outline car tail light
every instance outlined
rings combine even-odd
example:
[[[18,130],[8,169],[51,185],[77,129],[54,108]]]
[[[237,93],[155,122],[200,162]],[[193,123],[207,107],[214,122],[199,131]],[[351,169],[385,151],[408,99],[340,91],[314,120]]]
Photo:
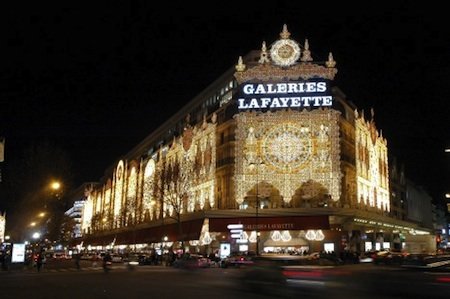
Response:
[[[450,283],[450,277],[448,276],[444,276],[446,277],[437,277],[436,280],[437,282]]]
[[[307,271],[291,270],[283,270],[283,272],[282,272],[285,277],[291,279],[297,279],[312,278],[316,278],[323,277],[323,273],[320,271],[314,271],[316,270],[311,271]]]

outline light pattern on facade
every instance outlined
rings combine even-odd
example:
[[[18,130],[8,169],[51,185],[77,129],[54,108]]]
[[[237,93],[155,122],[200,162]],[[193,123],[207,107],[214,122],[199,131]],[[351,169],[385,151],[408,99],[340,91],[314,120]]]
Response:
[[[377,130],[373,118],[373,111],[371,121],[366,121],[363,114],[355,111],[355,137],[357,184],[357,201],[359,205],[370,207],[374,207],[381,210],[386,211],[390,211],[389,186],[388,159],[387,141]]]
[[[94,213],[100,213],[102,208],[102,193],[98,193],[96,198],[94,202]]]
[[[83,232],[118,228],[141,222],[161,219],[161,210],[166,217],[173,217],[178,213],[182,214],[199,210],[213,208],[215,204],[215,176],[216,154],[216,117],[213,115],[211,123],[204,120],[202,124],[194,127],[188,126],[180,137],[174,139],[170,146],[163,147],[153,156],[138,162],[119,161],[114,171],[112,178],[103,186],[94,191],[87,201],[83,214]],[[209,233],[205,240],[209,238]]]
[[[154,187],[155,160],[149,159],[145,167],[144,174],[143,194],[142,203],[144,211],[144,219],[148,219],[152,220],[155,212],[156,204],[155,200],[153,199]]]
[[[128,213],[127,218],[128,221],[134,222],[136,214],[137,206],[136,195],[137,197],[137,173],[136,166],[131,166],[128,177],[127,189],[126,198],[126,205],[125,209]]]
[[[166,194],[165,206],[164,211],[168,211],[171,215],[178,204],[181,213],[204,209],[205,207],[212,208],[215,204],[214,192],[215,184],[216,144],[215,136],[216,132],[216,123],[205,123],[200,127],[189,127],[185,128],[182,138],[174,141],[165,155],[165,159],[161,159],[157,164],[158,172],[165,171],[167,176],[174,178],[169,184],[164,184],[163,188],[159,188],[160,193]]]
[[[94,206],[93,208],[94,202],[90,194],[86,200],[82,209],[81,226],[81,232],[85,232],[89,230],[91,226],[91,220],[94,213],[93,214]]]
[[[123,203],[122,204],[123,199],[122,196],[123,192],[124,178],[124,163],[121,159],[118,164],[115,174],[114,179],[114,191],[115,189],[113,201],[114,202],[113,206],[113,210],[114,220],[117,226],[118,224],[120,215]]]
[[[311,111],[282,111],[262,113],[252,112],[241,113],[235,117],[236,121],[236,152],[243,155],[236,155],[235,176],[236,200],[239,204],[243,203],[246,197],[256,196],[270,200],[267,204],[272,208],[280,207],[286,204],[293,206],[299,205],[302,200],[320,197],[324,200],[338,201],[340,197],[340,182],[341,178],[340,167],[339,126],[338,127],[339,112],[328,109],[318,109]]]
[[[3,242],[5,237],[5,230],[6,222],[6,218],[5,214],[0,214],[0,242]]]

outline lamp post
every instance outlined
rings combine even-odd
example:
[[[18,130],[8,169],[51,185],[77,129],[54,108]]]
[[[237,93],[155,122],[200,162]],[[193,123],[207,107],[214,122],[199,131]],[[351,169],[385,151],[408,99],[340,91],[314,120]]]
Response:
[[[45,237],[53,241],[57,241],[61,240],[60,228],[63,212],[63,203],[61,200],[61,196],[63,185],[60,181],[56,180],[50,181],[48,186],[50,193],[50,195],[44,204],[44,214],[42,214],[42,220],[46,225]]]
[[[260,240],[259,225],[259,188],[258,183],[259,185],[259,180],[258,176],[259,172],[259,165],[257,165],[256,170],[256,255],[259,256],[259,244]]]
[[[255,162],[250,162],[249,165],[253,167],[255,167],[256,176],[256,180],[255,195],[256,196],[255,201],[256,202],[255,207],[255,214],[256,220],[255,218],[256,228],[256,254],[258,257],[259,253],[260,234],[259,227],[259,210],[260,206],[259,177],[259,167],[264,165],[264,162],[260,160],[262,159],[256,159],[259,161]]]

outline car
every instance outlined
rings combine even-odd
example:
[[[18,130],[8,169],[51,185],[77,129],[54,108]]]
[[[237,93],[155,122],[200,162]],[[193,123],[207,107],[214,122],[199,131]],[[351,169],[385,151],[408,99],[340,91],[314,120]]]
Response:
[[[123,262],[123,257],[121,255],[115,254],[111,254],[111,261],[114,263],[118,263]]]
[[[233,255],[224,259],[221,263],[223,268],[230,267],[240,267],[249,265],[253,264],[252,258],[254,257],[250,255]]]
[[[177,268],[191,269],[204,268],[210,268],[212,264],[212,261],[208,258],[198,254],[188,254],[181,258],[174,261],[173,266]]]
[[[407,255],[407,254],[400,251],[382,250],[384,251],[380,251],[373,255],[373,263],[376,265],[380,264],[391,265],[401,265]]]
[[[71,257],[69,256],[64,252],[55,252],[52,257],[55,259],[68,259]]]
[[[121,260],[123,261],[129,266],[136,266],[140,264],[139,261],[139,255],[135,253],[132,253],[127,255]]]
[[[138,256],[138,261],[139,265],[152,265],[156,264],[156,257],[155,255],[152,259],[152,256],[145,254],[141,254],[139,255]]]

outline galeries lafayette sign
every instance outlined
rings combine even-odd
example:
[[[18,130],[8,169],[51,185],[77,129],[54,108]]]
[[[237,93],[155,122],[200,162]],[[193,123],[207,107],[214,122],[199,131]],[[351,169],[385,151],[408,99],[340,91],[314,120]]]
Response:
[[[260,231],[283,230],[294,230],[317,229],[330,229],[329,219],[327,215],[315,215],[313,216],[291,216],[269,217],[249,217],[217,218],[209,218],[209,232],[229,232],[228,225],[233,224],[242,224],[243,230],[248,231],[259,229]]]
[[[245,110],[262,109],[299,108],[307,108],[328,107],[332,106],[333,100],[330,89],[328,80],[319,80],[315,81],[309,81],[270,83],[247,83],[242,85],[240,91],[237,101],[238,103],[238,109]]]

